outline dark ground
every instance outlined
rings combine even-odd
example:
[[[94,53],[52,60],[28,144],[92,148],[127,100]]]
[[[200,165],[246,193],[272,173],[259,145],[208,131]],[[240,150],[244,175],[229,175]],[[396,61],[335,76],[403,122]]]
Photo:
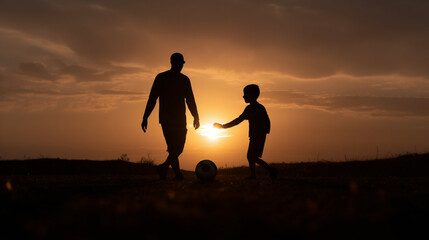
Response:
[[[330,162],[286,164],[276,164],[280,171],[279,179],[271,180],[263,169],[258,169],[258,180],[244,180],[249,171],[247,167],[220,170],[215,181],[206,183],[199,181],[192,172],[185,172],[185,181],[157,180],[153,166],[117,161],[95,161],[46,159],[19,161],[0,161],[0,197],[1,239],[17,239],[21,237],[35,239],[99,239],[104,238],[131,239],[155,239],[171,237],[209,239],[229,239],[318,238],[322,237],[356,239],[411,239],[422,233],[420,239],[428,239],[429,193],[429,154],[413,154],[391,159],[334,163]]]

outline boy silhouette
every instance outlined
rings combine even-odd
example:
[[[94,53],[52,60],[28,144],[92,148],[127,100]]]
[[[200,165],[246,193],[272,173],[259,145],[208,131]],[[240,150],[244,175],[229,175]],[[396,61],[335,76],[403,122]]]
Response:
[[[170,165],[171,165],[176,175],[175,179],[182,180],[183,176],[180,170],[179,162],[178,158],[183,151],[185,143],[187,131],[186,126],[186,111],[185,102],[194,118],[193,124],[195,129],[199,129],[199,117],[191,85],[190,79],[185,75],[181,73],[185,61],[183,55],[179,53],[175,53],[170,56],[171,69],[157,75],[151,89],[141,125],[143,131],[146,132],[148,123],[148,119],[156,104],[157,99],[159,98],[159,119],[167,146],[167,150],[169,154],[165,162],[157,166],[157,169],[160,179],[165,179]]]
[[[250,174],[249,179],[256,179],[255,167],[255,163],[257,163],[268,171],[270,175],[270,178],[275,179],[277,176],[277,169],[272,167],[261,159],[266,138],[266,136],[270,131],[270,120],[264,106],[257,102],[260,92],[258,85],[252,84],[247,86],[243,89],[244,95],[244,101],[249,104],[240,116],[227,124],[214,123],[213,126],[217,128],[229,128],[239,124],[245,120],[249,120],[249,145],[247,154],[250,170]]]

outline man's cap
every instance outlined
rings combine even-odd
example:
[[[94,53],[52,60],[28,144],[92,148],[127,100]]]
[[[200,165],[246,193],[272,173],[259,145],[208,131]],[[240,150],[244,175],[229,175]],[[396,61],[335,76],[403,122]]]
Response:
[[[170,62],[173,63],[185,63],[183,55],[180,53],[173,53],[170,58]]]

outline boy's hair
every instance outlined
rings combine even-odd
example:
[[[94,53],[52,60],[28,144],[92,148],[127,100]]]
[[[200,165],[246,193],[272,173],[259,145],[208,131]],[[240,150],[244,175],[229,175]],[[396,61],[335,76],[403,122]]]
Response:
[[[243,90],[244,92],[249,94],[251,96],[256,100],[259,96],[260,94],[260,90],[258,85],[254,84],[250,84],[250,85],[245,86]]]

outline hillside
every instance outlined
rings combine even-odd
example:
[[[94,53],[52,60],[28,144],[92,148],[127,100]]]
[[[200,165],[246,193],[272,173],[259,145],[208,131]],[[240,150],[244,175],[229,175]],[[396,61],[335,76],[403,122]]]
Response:
[[[270,180],[262,168],[257,171],[258,180],[245,180],[250,170],[246,167],[220,169],[214,182],[200,182],[193,172],[185,172],[185,181],[173,181],[171,173],[168,180],[159,180],[152,165],[117,161],[104,161],[41,159],[18,161],[0,161],[0,218],[4,219],[2,227],[2,239],[95,239],[106,238],[129,239],[137,237],[144,239],[182,238],[227,239],[275,239],[298,238],[397,239],[428,238],[427,228],[429,211],[429,154],[409,154],[397,158],[366,161],[275,164],[281,171],[278,180]]]
[[[408,154],[392,158],[361,161],[333,162],[325,162],[279,163],[272,164],[280,170],[280,176],[289,177],[328,177],[353,176],[357,177],[362,176],[391,176],[404,177],[408,176],[413,177],[429,175],[429,153],[423,154]],[[45,158],[43,159],[21,160],[6,160],[0,161],[0,175],[104,175],[151,175],[156,174],[154,166],[150,164],[145,164],[116,160],[95,161],[91,160],[72,160]],[[248,166],[243,167],[227,168],[221,168],[218,174],[244,174],[248,172]],[[191,174],[186,170],[186,174]]]

